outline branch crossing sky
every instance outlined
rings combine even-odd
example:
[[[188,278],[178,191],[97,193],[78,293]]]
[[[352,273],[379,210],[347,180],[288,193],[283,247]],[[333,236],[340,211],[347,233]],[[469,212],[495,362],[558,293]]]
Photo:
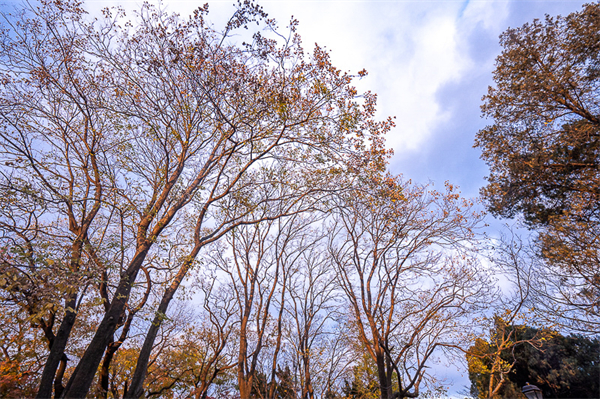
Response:
[[[495,57],[499,54],[498,36],[509,27],[516,27],[545,15],[564,15],[579,10],[585,2],[577,0],[506,0],[502,1],[484,0],[373,0],[365,1],[314,0],[260,0],[260,5],[284,28],[292,15],[300,21],[299,30],[307,52],[316,43],[330,50],[333,63],[340,69],[354,73],[365,68],[370,74],[358,83],[358,90],[370,90],[378,94],[379,117],[396,116],[397,127],[387,136],[388,145],[395,151],[390,167],[393,173],[401,173],[419,183],[433,182],[440,189],[446,180],[461,187],[464,196],[476,196],[487,174],[487,167],[479,158],[479,150],[472,148],[475,135],[486,123],[480,116],[481,98],[491,83]],[[209,18],[218,28],[232,14],[234,0],[208,0],[211,13]],[[439,378],[445,378],[451,392],[457,392],[469,385],[468,376],[454,367],[441,368]],[[121,5],[128,11],[140,8],[141,0],[102,1],[87,0],[84,7],[93,15],[98,15],[102,8],[113,5]],[[163,4],[170,10],[186,16],[206,1],[165,0]],[[21,2],[4,0],[4,6],[11,7]]]
[[[475,133],[487,124],[480,116],[481,100],[492,80],[495,58],[500,52],[498,36],[509,27],[518,27],[536,18],[541,19],[546,15],[566,15],[581,8],[587,1],[571,0],[556,1],[548,0],[394,0],[343,1],[335,0],[260,0],[264,10],[284,28],[292,16],[297,19],[305,50],[310,51],[315,43],[330,50],[333,64],[344,71],[355,73],[365,68],[370,74],[356,84],[359,91],[369,90],[378,94],[378,111],[381,119],[395,115],[397,127],[387,136],[387,145],[395,150],[389,169],[396,174],[400,173],[418,183],[432,182],[440,190],[446,180],[460,187],[464,196],[476,197],[489,170],[479,158],[479,149],[473,148]],[[470,385],[465,365],[453,365],[456,361],[444,360],[435,367],[435,375],[443,381],[455,397]],[[210,19],[218,28],[231,16],[234,0],[209,0]],[[139,7],[141,1],[122,1],[118,2],[102,1],[86,1],[86,7],[93,15],[105,6],[120,4],[128,10]],[[186,16],[205,1],[164,1],[166,8]]]
[[[487,174],[487,167],[479,158],[479,149],[472,149],[475,133],[487,124],[480,116],[481,98],[491,83],[495,57],[499,54],[498,36],[509,27],[516,27],[545,15],[566,15],[581,8],[585,1],[573,0],[359,0],[258,0],[265,10],[284,29],[292,16],[300,21],[299,29],[305,49],[309,52],[315,43],[330,50],[333,63],[340,69],[354,73],[365,68],[370,74],[357,84],[359,90],[369,90],[378,94],[379,117],[396,116],[397,127],[387,136],[387,143],[395,152],[390,167],[392,172],[410,178],[419,183],[433,182],[440,188],[446,180],[461,187],[464,196],[477,196]],[[234,0],[208,0],[211,21],[218,27],[232,14]],[[94,15],[106,6],[121,5],[128,11],[140,7],[142,0],[101,1],[87,0],[84,5]],[[186,17],[206,0],[164,0],[165,7]]]

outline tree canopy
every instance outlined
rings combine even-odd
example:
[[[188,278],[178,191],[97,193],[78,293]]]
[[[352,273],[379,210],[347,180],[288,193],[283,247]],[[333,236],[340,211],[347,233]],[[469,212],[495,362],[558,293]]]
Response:
[[[492,214],[505,217],[522,216],[529,226],[537,231],[535,251],[541,261],[535,266],[540,277],[532,286],[537,287],[540,307],[557,317],[564,324],[586,331],[598,331],[600,280],[598,256],[600,225],[600,4],[592,3],[565,17],[547,17],[504,32],[499,40],[503,50],[497,59],[493,85],[484,97],[483,114],[494,122],[478,132],[475,145],[482,149],[482,157],[490,167],[489,183],[481,191]]]
[[[548,224],[549,218],[572,212],[597,217],[600,190],[598,168],[600,120],[600,4],[587,4],[583,10],[564,17],[547,17],[504,32],[500,38],[502,53],[496,60],[496,68],[493,75],[495,84],[484,97],[483,115],[493,119],[493,124],[478,132],[475,146],[482,148],[482,156],[491,168],[488,185],[482,192],[488,201],[490,211],[496,215],[509,216],[522,212],[528,222],[535,225]]]
[[[491,341],[479,340],[470,349],[468,357],[469,369],[469,377],[472,383],[471,393],[480,398],[488,398],[488,390],[493,358],[485,355],[493,353],[497,348],[495,337],[504,333],[507,327],[514,332],[513,341],[522,343],[501,351],[500,358],[505,363],[515,363],[506,377],[507,381],[493,397],[518,397],[522,386],[528,383],[538,386],[543,392],[545,398],[591,398],[600,396],[600,385],[598,379],[600,368],[597,357],[600,352],[600,343],[597,338],[590,338],[579,335],[564,336],[554,332],[544,338],[539,346],[528,344],[532,339],[540,334],[540,330],[526,326],[507,326],[500,323],[495,324],[495,330],[490,333]]]

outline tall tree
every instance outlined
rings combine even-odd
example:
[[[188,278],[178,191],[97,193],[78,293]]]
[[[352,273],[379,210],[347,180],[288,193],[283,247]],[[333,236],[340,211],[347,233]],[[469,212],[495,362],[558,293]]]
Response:
[[[252,45],[239,47],[223,44],[230,31],[264,15],[260,7],[245,2],[228,24],[223,34],[207,29],[200,14],[186,26],[174,17],[148,12],[147,31],[126,46],[130,48],[154,46],[157,53],[149,71],[175,70],[177,88],[167,87],[181,94],[183,106],[192,105],[199,112],[191,116],[200,118],[212,135],[203,138],[196,154],[198,174],[190,176],[187,187],[166,215],[177,212],[180,206],[191,204],[196,205],[197,213],[193,232],[194,243],[188,256],[164,294],[142,349],[130,391],[133,397],[140,392],[150,349],[157,330],[170,302],[201,248],[239,225],[259,222],[250,218],[254,207],[227,207],[243,213],[220,213],[219,204],[246,200],[252,190],[267,191],[269,186],[294,189],[284,203],[294,204],[293,198],[303,203],[306,196],[313,191],[326,191],[334,185],[326,182],[345,178],[344,170],[357,154],[369,153],[374,167],[381,167],[381,159],[385,154],[380,136],[392,123],[388,121],[381,123],[373,121],[375,96],[367,95],[362,107],[354,100],[356,92],[350,85],[352,76],[342,74],[330,64],[327,54],[318,47],[307,61],[296,34],[281,45],[256,34]],[[272,205],[280,199],[265,197],[253,206],[270,206],[271,213],[262,217],[271,220],[300,210]],[[82,361],[79,365],[86,368],[82,377],[74,377],[83,389],[86,380],[83,376],[92,374],[91,364]],[[90,356],[103,344],[100,332],[90,346]],[[121,65],[137,65],[134,59],[119,60]],[[189,60],[187,64],[175,60],[173,52]],[[185,118],[189,115],[185,109],[177,109]],[[157,29],[162,33],[157,37],[149,34]],[[206,54],[210,54],[211,63],[206,64]],[[166,99],[172,95],[162,88]],[[185,125],[180,128],[185,132],[191,131]],[[161,42],[168,39],[168,49]],[[297,178],[300,169],[304,178]],[[191,135],[200,133],[192,128]]]
[[[518,395],[522,387],[528,382],[537,386],[543,391],[544,397],[555,398],[573,398],[596,397],[600,394],[598,379],[600,372],[597,360],[600,349],[598,340],[576,335],[566,337],[554,332],[550,334],[531,327],[520,325],[510,326],[497,318],[495,326],[490,332],[490,341],[480,340],[471,348],[472,356],[468,356],[469,370],[469,377],[472,383],[471,392],[481,398],[497,398]],[[504,384],[494,384],[494,374],[498,375],[502,366],[495,366],[502,363],[511,367],[503,376]],[[510,346],[501,347],[510,340]],[[539,341],[539,336],[546,336],[543,340]],[[486,356],[496,352],[498,356]],[[536,341],[536,345],[527,344]]]
[[[494,74],[495,85],[484,98],[483,115],[493,119],[493,124],[478,132],[475,145],[482,149],[482,157],[490,167],[489,183],[482,191],[492,214],[507,217],[522,214],[529,225],[540,232],[538,252],[547,263],[538,265],[549,272],[543,274],[549,278],[558,273],[562,277],[553,284],[546,284],[539,294],[547,300],[557,299],[562,309],[557,315],[572,327],[597,330],[599,312],[598,294],[600,290],[596,241],[600,232],[600,177],[599,173],[600,140],[600,4],[592,3],[565,17],[547,17],[504,32],[499,39],[504,50],[497,59]],[[565,277],[570,284],[560,283]]]
[[[101,105],[107,89],[106,75],[95,66],[88,50],[92,38],[84,19],[84,12],[77,3],[57,3],[52,5],[44,3],[38,8],[20,11],[14,17],[3,13],[0,65],[2,84],[0,90],[0,143],[2,162],[0,185],[3,193],[0,226],[2,233],[2,275],[20,284],[2,284],[2,288],[22,299],[21,304],[47,338],[50,351],[42,376],[38,396],[51,397],[53,383],[58,396],[63,390],[62,377],[68,360],[65,349],[87,286],[91,285],[94,273],[89,251],[95,244],[102,243],[115,208],[109,205],[114,198],[111,148],[117,144],[109,114]]]
[[[232,288],[237,306],[236,320],[239,327],[238,335],[239,339],[237,365],[238,383],[241,397],[250,397],[258,382],[257,378],[264,378],[264,383],[259,385],[265,398],[273,398],[276,392],[284,334],[283,320],[292,269],[305,251],[310,248],[310,240],[305,229],[314,220],[295,215],[289,218],[240,227],[231,232],[227,239],[228,247],[222,247],[215,254],[214,260],[221,273],[227,275],[227,285]],[[227,249],[232,250],[232,258],[226,257]],[[266,371],[260,368],[261,361],[267,365]],[[270,353],[265,353],[270,346]]]
[[[461,198],[449,183],[442,193],[388,176],[385,180],[365,180],[359,189],[343,198],[335,215],[335,234],[331,236],[330,252],[338,274],[338,280],[347,298],[354,317],[359,338],[377,367],[379,386],[382,398],[417,397],[421,383],[426,379],[426,368],[436,350],[457,344],[457,335],[466,329],[466,324],[460,325],[461,318],[473,311],[487,292],[486,277],[477,271],[476,262],[467,249],[473,242],[473,229],[477,224],[478,216],[471,214],[473,204]],[[394,372],[399,385],[397,391],[393,388]]]
[[[170,302],[201,249],[237,227],[299,213],[312,207],[312,203],[342,188],[352,180],[352,174],[347,172],[359,161],[375,169],[381,169],[386,155],[381,135],[391,127],[392,121],[378,122],[373,121],[375,96],[367,94],[362,105],[355,101],[356,90],[350,85],[353,76],[341,73],[331,65],[327,54],[317,46],[308,60],[300,45],[300,37],[294,33],[294,21],[291,25],[291,36],[281,44],[255,35],[254,45],[241,48],[221,45],[232,27],[246,23],[251,16],[264,16],[260,8],[247,3],[248,10],[240,9],[222,34],[210,33],[221,39],[214,42],[224,62],[230,63],[209,80],[210,91],[202,91],[209,96],[209,106],[214,107],[220,143],[193,185],[204,184],[192,205],[196,210],[193,245],[163,297],[142,349],[130,391],[133,397],[141,392],[145,368],[153,339]],[[193,70],[192,81],[201,88],[208,83]],[[216,89],[223,97],[213,98]],[[208,45],[205,37],[201,45]]]

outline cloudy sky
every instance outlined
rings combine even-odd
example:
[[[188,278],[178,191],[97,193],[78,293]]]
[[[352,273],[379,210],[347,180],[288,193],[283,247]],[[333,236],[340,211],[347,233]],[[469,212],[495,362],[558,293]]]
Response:
[[[388,145],[396,151],[390,166],[393,173],[400,173],[418,182],[433,181],[438,188],[447,180],[460,186],[465,196],[476,196],[488,169],[479,158],[479,151],[472,148],[475,133],[487,123],[480,116],[481,98],[490,84],[494,61],[499,52],[498,37],[507,27],[517,27],[536,18],[543,18],[545,14],[564,15],[581,8],[583,1],[506,0],[502,1],[482,0],[372,0],[368,1],[310,0],[260,0],[264,8],[284,28],[292,15],[300,21],[299,31],[307,51],[316,42],[330,50],[333,63],[340,69],[354,73],[364,68],[369,72],[368,77],[359,82],[359,89],[378,93],[380,117],[396,116],[397,127],[388,135]],[[234,0],[209,1],[212,19],[217,27],[232,13]],[[468,384],[467,376],[449,367],[440,377],[446,376],[454,393]],[[168,9],[186,15],[206,1],[165,1]],[[93,15],[101,8],[118,2],[87,0],[86,7]],[[118,1],[128,9],[138,8],[142,1]]]
[[[480,116],[481,98],[490,84],[494,61],[499,52],[498,37],[507,27],[517,27],[536,18],[543,18],[545,14],[564,15],[581,8],[584,1],[518,0],[493,1],[489,0],[385,0],[354,1],[332,0],[260,0],[264,8],[284,28],[292,15],[300,21],[299,31],[307,51],[316,43],[329,49],[335,66],[345,71],[357,72],[365,67],[370,75],[359,83],[359,89],[372,91],[378,94],[378,109],[381,117],[396,116],[397,127],[388,135],[388,145],[396,152],[391,162],[391,170],[419,182],[433,181],[438,188],[447,180],[460,186],[465,196],[476,196],[488,169],[479,158],[479,151],[472,148],[475,133],[487,123]],[[234,0],[210,0],[211,19],[217,26],[232,13]],[[164,0],[167,7],[185,16],[205,1]],[[87,0],[87,7],[92,13],[114,2]],[[130,9],[142,2],[129,0],[117,2]]]

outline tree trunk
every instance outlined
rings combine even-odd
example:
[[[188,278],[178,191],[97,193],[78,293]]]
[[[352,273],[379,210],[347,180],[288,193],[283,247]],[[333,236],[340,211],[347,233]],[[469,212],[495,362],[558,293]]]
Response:
[[[114,341],[114,336],[110,342],[106,351],[100,370],[99,380],[100,390],[100,398],[107,398],[109,389],[109,370],[110,364],[118,347],[119,346],[113,345]]]
[[[392,399],[393,397],[392,387],[388,383],[388,377],[386,372],[385,363],[385,354],[382,348],[378,347],[376,351],[376,359],[381,396],[381,399]]]
[[[50,353],[45,364],[43,371],[39,389],[36,398],[41,399],[52,398],[53,382],[56,387],[55,376],[60,363],[66,358],[64,352],[73,326],[75,322],[76,316],[77,294],[71,294],[65,304],[65,314],[58,331],[53,341],[50,349]],[[58,382],[58,390],[62,391],[62,375],[59,375],[60,379]],[[59,392],[55,392],[57,397]]]
[[[199,399],[206,399],[207,397],[208,388],[212,382],[212,379],[209,383],[205,380],[201,382],[201,384],[200,388],[197,389],[197,393],[196,397]]]
[[[144,248],[137,253],[126,272],[122,277],[116,290],[110,307],[104,316],[93,338],[73,373],[66,387],[62,397],[67,398],[85,398],[92,383],[106,349],[118,325],[120,319],[124,311],[134,282],[146,256],[149,248]]]
[[[126,396],[123,397],[126,399],[136,399],[143,395],[143,386],[152,349],[157,335],[163,320],[169,304],[175,292],[174,289],[169,288],[165,293],[157,310],[154,318],[149,329],[137,360],[136,366],[128,392]]]
[[[240,398],[241,399],[249,399],[251,398],[253,378],[252,374],[239,379],[238,384],[239,384]]]
[[[248,321],[248,316],[246,315],[242,318],[242,322],[240,326],[240,344],[238,358],[238,382],[240,394],[240,399],[249,399],[250,397],[252,386],[252,375],[245,369],[247,360],[247,350],[246,329]],[[247,309],[245,313],[248,313]]]
[[[59,398],[64,390],[64,386],[63,386],[62,382],[66,368],[67,363],[68,361],[68,357],[63,352],[63,355],[60,361],[59,367],[55,377],[54,384],[55,398]]]
[[[137,361],[136,366],[128,392],[124,399],[138,399],[143,393],[143,386],[151,353],[157,334],[164,319],[170,303],[174,295],[188,271],[193,261],[196,257],[201,247],[200,245],[196,245],[188,257],[188,261],[182,265],[174,280],[165,292],[157,310],[153,321],[148,331]]]
[[[303,387],[304,392],[303,395],[303,399],[314,399],[314,391],[311,380],[310,365],[310,358],[308,355],[307,349],[304,356],[304,373],[305,387]]]

